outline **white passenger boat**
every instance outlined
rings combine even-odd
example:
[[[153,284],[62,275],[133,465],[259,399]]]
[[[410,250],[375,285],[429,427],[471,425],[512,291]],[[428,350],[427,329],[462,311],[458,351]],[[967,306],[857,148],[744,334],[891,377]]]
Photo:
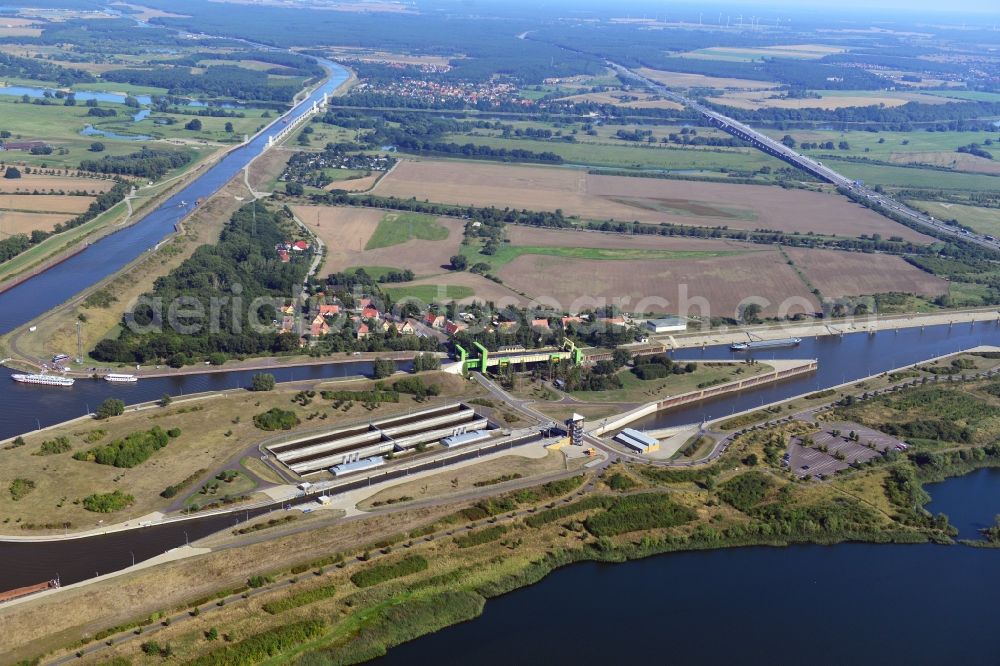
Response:
[[[103,376],[105,381],[116,383],[132,383],[137,382],[137,376],[129,374],[110,373]]]
[[[63,386],[68,387],[73,385],[75,380],[71,378],[44,374],[14,374],[10,377],[15,381],[23,383],[52,386]]]

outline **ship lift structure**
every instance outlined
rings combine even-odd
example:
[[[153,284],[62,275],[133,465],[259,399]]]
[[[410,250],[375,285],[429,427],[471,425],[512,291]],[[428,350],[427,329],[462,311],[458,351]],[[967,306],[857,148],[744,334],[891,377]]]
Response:
[[[457,361],[461,363],[463,370],[480,372],[485,374],[491,369],[501,369],[513,365],[543,363],[553,363],[565,360],[570,360],[576,365],[582,365],[584,356],[583,352],[573,341],[567,338],[563,343],[562,347],[547,347],[535,349],[527,349],[523,347],[505,347],[492,353],[478,342],[473,342],[477,355],[473,356],[463,347],[455,342],[454,347],[454,354]]]

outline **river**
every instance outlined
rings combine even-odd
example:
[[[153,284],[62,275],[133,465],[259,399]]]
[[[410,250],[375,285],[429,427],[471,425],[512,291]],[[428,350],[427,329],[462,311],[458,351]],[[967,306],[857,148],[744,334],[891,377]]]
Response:
[[[1000,592],[999,552],[961,546],[844,544],[835,546],[759,547],[669,554],[622,564],[579,564],[554,572],[537,584],[488,602],[482,617],[395,648],[374,664],[381,666],[428,663],[459,666],[473,661],[479,666],[505,666],[509,664],[681,664],[782,663],[997,664],[1000,653],[1000,634],[995,629],[994,595]],[[1000,470],[983,470],[927,487],[934,498],[929,509],[948,508],[953,521],[963,530],[1000,511]]]

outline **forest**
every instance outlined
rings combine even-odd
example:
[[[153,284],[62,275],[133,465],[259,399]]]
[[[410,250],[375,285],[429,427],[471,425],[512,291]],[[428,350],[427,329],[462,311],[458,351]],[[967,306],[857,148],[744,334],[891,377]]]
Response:
[[[298,336],[280,334],[275,330],[251,326],[251,316],[265,323],[275,319],[275,308],[267,303],[257,313],[249,310],[255,298],[278,299],[282,302],[294,295],[296,287],[301,285],[309,263],[308,257],[299,257],[288,263],[282,263],[274,249],[278,243],[286,241],[288,221],[260,206],[246,205],[234,214],[223,231],[217,245],[202,245],[175,270],[155,282],[153,290],[134,311],[125,315],[118,338],[106,339],[97,344],[91,355],[102,361],[134,363],[157,360],[179,365],[216,353],[242,355],[288,351],[298,348]],[[177,303],[183,306],[174,310],[176,325],[165,323]],[[133,332],[134,325],[145,332]],[[160,302],[163,308],[153,307]]]
[[[123,156],[105,156],[99,159],[84,159],[79,166],[82,171],[110,174],[135,176],[155,180],[159,179],[169,171],[187,164],[190,160],[189,155],[184,152],[154,149],[143,147],[140,151]]]
[[[143,86],[167,88],[169,95],[203,95],[236,99],[290,102],[302,87],[298,79],[270,79],[267,73],[229,65],[215,65],[204,69],[204,74],[194,74],[188,67],[162,67],[150,70],[144,69],[122,69],[109,71],[103,75],[105,80]]]

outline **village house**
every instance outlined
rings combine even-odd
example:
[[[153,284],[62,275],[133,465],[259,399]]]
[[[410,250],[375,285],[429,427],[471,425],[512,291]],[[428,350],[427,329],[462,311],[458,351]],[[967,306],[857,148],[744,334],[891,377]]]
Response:
[[[446,319],[443,315],[439,315],[434,313],[428,313],[424,318],[424,323],[429,326],[436,329],[442,329],[445,327]]]
[[[355,329],[355,335],[357,340],[361,340],[367,338],[369,334],[369,329],[368,325],[364,323],[360,323]]]
[[[469,328],[466,323],[448,321],[445,326],[445,332],[449,335],[454,335]]]
[[[330,331],[330,326],[322,315],[317,314],[315,318],[312,321],[310,328],[310,333],[313,338],[321,337],[327,335]]]
[[[533,319],[531,322],[531,328],[535,329],[544,330],[550,330],[549,323],[547,319],[543,318]]]

